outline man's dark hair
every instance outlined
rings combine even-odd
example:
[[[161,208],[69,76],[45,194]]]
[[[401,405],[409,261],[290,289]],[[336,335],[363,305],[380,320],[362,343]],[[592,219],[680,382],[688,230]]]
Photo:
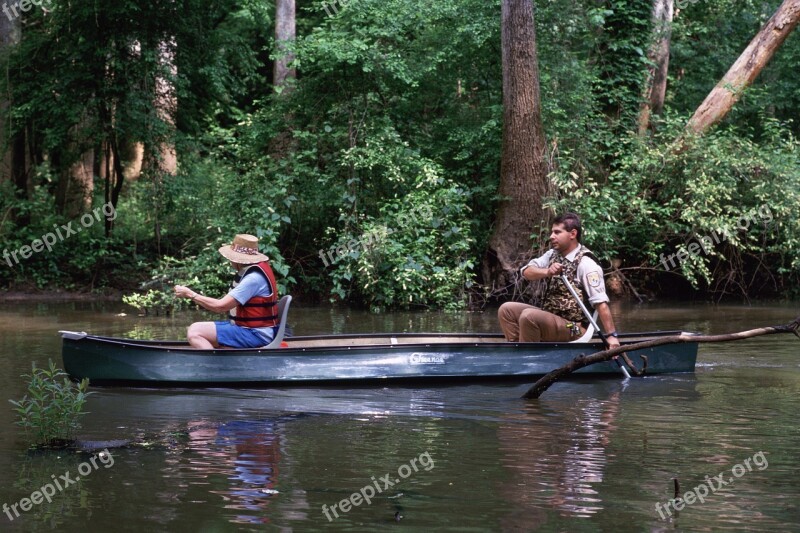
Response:
[[[568,212],[559,216],[554,220],[553,224],[562,224],[567,231],[577,230],[577,241],[580,242],[582,234],[582,230],[580,217],[576,213]]]

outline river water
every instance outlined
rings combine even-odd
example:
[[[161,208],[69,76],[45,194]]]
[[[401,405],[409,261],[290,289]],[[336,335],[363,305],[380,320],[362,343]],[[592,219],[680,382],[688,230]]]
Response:
[[[59,329],[136,338],[180,338],[193,314],[173,318],[137,317],[120,303],[77,303],[5,305],[0,313],[0,404],[0,503],[9,506],[0,516],[0,529],[12,531],[294,531],[332,530],[369,531],[385,528],[446,531],[623,531],[699,530],[800,531],[800,424],[800,340],[788,334],[700,347],[697,373],[629,380],[609,379],[558,383],[538,400],[519,399],[529,385],[490,384],[424,387],[248,389],[165,389],[93,388],[79,437],[92,440],[135,439],[150,446],[111,450],[91,464],[89,455],[64,452],[28,452],[24,434],[5,399],[22,397],[31,360],[42,366],[51,358],[61,366]],[[620,331],[686,330],[719,333],[790,322],[799,313],[800,305],[718,306],[619,306],[612,309]],[[374,316],[365,312],[294,305],[290,316],[296,335],[346,332],[499,331],[493,314],[398,313]],[[49,499],[16,516],[12,506],[56,479],[62,487]],[[679,480],[681,490],[703,497],[680,510],[664,507],[674,494],[673,477]]]

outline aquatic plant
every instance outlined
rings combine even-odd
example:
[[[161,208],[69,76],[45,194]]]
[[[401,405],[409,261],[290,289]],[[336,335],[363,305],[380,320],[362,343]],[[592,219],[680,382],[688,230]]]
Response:
[[[33,445],[39,447],[62,447],[70,444],[75,431],[80,428],[79,417],[84,414],[83,408],[87,398],[92,393],[87,391],[90,380],[84,379],[79,383],[72,382],[67,374],[49,360],[48,368],[37,368],[36,363],[32,363],[31,373],[22,375],[28,382],[27,392],[20,401],[10,400],[19,419],[16,424],[25,428],[26,433],[32,440]]]

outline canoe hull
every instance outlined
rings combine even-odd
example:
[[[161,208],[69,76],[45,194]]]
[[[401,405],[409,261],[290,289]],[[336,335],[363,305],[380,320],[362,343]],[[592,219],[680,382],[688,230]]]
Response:
[[[62,354],[65,370],[75,379],[89,378],[94,384],[176,384],[209,386],[257,384],[270,385],[397,380],[449,380],[519,378],[540,376],[568,362],[578,355],[587,355],[602,349],[601,343],[508,343],[492,336],[475,336],[475,342],[469,342],[470,335],[458,335],[459,342],[448,342],[453,336],[424,334],[393,335],[393,342],[346,346],[347,338],[362,341],[370,336],[293,337],[288,348],[265,350],[194,350],[181,343],[158,343],[150,341],[132,341],[87,335],[83,337],[63,336]],[[697,353],[696,342],[654,348],[630,353],[632,360],[640,365],[639,354],[648,356],[648,374],[694,372]],[[607,362],[580,369],[577,374],[620,374],[615,363]]]

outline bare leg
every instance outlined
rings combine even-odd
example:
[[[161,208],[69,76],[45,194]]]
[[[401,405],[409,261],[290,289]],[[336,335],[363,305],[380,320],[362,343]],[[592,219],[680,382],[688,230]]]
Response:
[[[216,329],[214,322],[198,322],[190,325],[187,331],[187,339],[192,347],[200,349],[211,349],[219,347],[217,340]]]

